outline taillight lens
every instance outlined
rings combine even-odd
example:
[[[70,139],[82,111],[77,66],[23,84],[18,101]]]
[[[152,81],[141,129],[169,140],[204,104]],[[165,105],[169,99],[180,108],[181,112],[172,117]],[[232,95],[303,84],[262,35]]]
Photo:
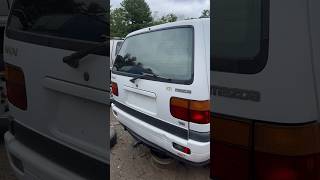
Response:
[[[214,130],[212,141],[212,167],[211,176],[227,180],[232,179],[245,179],[268,180],[320,180],[320,128],[319,123],[314,123],[302,125],[281,125],[277,124],[256,122],[243,120],[236,120],[220,118],[213,118],[212,123]],[[237,171],[240,167],[241,171]]]
[[[19,108],[23,110],[26,110],[27,108],[27,98],[26,91],[24,74],[21,68],[8,64],[6,64],[6,82],[7,96],[10,103]]]
[[[210,102],[208,101],[198,101],[185,99],[173,97],[170,101],[170,111],[172,116],[179,119],[199,124],[208,124],[210,121]]]
[[[289,126],[265,123],[255,123],[255,135],[254,140],[255,147],[255,152],[254,156],[255,160],[256,175],[257,179],[266,180],[302,180],[306,179],[311,180],[320,180],[320,160],[317,158],[320,154],[320,126],[318,123],[304,124],[306,125]]]
[[[250,179],[250,174],[252,174],[250,163],[252,163],[252,158],[250,145],[251,143],[251,128],[250,124],[243,122],[239,121],[235,121],[218,118],[213,118],[211,124],[211,130],[213,136],[211,138],[211,177],[219,179],[228,180],[232,180],[236,179],[242,180],[246,180]]]
[[[116,96],[120,95],[118,93],[118,88],[117,83],[113,82],[112,83],[112,94]]]

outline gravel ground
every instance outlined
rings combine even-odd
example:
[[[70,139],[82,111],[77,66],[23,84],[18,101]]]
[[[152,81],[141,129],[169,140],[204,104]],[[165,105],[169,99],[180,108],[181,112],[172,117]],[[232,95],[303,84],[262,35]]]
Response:
[[[0,180],[17,180],[13,173],[9,164],[5,149],[3,139],[3,135],[5,130],[6,129],[0,126],[0,134],[1,138],[0,139]]]
[[[135,142],[133,138],[128,134],[112,115],[110,112],[111,120],[111,126],[115,127],[118,136],[117,143],[111,150],[111,164],[110,168],[111,176],[111,180],[196,180],[209,180],[209,174],[210,170],[209,166],[201,167],[195,167],[183,164],[178,162],[174,160],[171,164],[167,165],[160,165],[153,161],[149,149],[144,146],[145,145],[140,145],[135,148],[132,146]]]

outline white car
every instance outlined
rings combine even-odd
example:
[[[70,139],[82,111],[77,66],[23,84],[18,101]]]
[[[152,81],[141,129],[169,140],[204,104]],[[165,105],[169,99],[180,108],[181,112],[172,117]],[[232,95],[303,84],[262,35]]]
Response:
[[[215,0],[214,11],[216,16],[213,20],[212,34],[213,38],[212,45],[211,80],[212,98],[212,142],[211,175],[213,179],[232,180],[230,179],[245,180],[251,179],[262,180],[318,180],[320,176],[320,108],[319,104],[320,100],[320,4],[320,0],[239,0],[235,1]]]
[[[15,0],[12,6],[6,30],[4,44],[4,57],[7,73],[7,92],[12,117],[10,123],[10,129],[5,135],[5,145],[11,165],[18,179],[68,180],[79,179],[109,179],[109,112],[107,108],[109,93],[109,66],[108,49],[106,41],[103,37],[107,34],[108,27],[106,13],[109,6],[105,0],[83,0],[63,2],[59,0],[45,0],[39,1]]]
[[[110,41],[110,67],[111,69],[113,65],[117,55],[119,52],[119,51],[121,48],[123,41],[123,39],[119,38],[112,38]]]
[[[210,156],[210,58],[210,19],[195,19],[197,20],[180,21],[147,28],[130,33],[125,40],[113,66],[111,78],[113,99],[112,108],[114,115],[120,122],[131,134],[131,135],[151,148],[188,163],[198,165],[202,165],[208,163]]]

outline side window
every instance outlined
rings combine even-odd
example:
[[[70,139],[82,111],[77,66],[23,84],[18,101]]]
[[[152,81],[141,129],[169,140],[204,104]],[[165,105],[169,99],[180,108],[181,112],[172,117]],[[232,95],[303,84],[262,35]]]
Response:
[[[102,42],[106,40],[102,36],[108,33],[107,12],[108,7],[104,0],[66,0],[62,1],[58,0],[15,0],[14,2],[9,20],[7,33],[10,38],[16,39],[20,39],[24,41],[31,41],[34,36],[58,37],[63,39],[76,40],[87,42]],[[15,35],[11,34],[15,32]],[[56,44],[55,42],[50,44]]]
[[[266,64],[268,56],[268,46],[269,4],[269,0],[215,0],[213,8],[214,6],[213,28],[210,29],[213,37],[213,48],[211,63],[212,63],[211,70],[217,71],[246,74],[254,74],[260,72]]]

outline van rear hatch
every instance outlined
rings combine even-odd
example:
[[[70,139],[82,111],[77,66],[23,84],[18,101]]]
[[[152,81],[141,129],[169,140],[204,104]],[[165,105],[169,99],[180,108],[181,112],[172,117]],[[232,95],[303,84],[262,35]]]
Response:
[[[184,112],[189,110],[188,100],[204,101],[208,100],[209,94],[206,94],[208,89],[205,72],[205,48],[201,48],[199,54],[194,52],[197,45],[203,47],[202,34],[202,23],[200,22],[195,25],[197,26],[181,24],[172,27],[154,28],[149,28],[135,33],[128,36],[124,42],[113,67],[111,80],[118,90],[118,96],[113,96],[115,101],[115,105],[120,108],[143,121],[163,130],[175,135],[183,139],[188,139],[189,128],[191,119],[188,115],[183,117]],[[199,88],[204,90],[205,93],[197,93]],[[206,128],[196,130],[209,132]]]
[[[102,37],[108,33],[107,16],[108,6],[104,0],[82,0],[74,1],[42,0],[35,1],[23,0],[16,0],[13,5],[6,34],[5,45],[5,60],[9,67],[14,67],[19,70],[24,78],[26,97],[26,108],[20,109],[15,103],[13,99],[9,99],[11,103],[10,110],[16,121],[22,125],[46,137],[104,163],[108,163],[109,155],[107,150],[108,124],[108,111],[106,110],[109,94],[107,81],[109,77],[109,63],[107,55],[108,47],[100,45],[106,40]],[[62,60],[76,52],[90,49],[99,46],[79,60],[79,67],[73,67]]]

